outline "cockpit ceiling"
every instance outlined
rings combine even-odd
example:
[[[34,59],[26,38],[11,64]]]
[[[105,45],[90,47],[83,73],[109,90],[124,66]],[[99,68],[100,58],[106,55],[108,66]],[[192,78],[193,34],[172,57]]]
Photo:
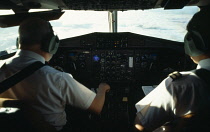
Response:
[[[209,4],[210,2],[207,0],[1,0],[0,3],[0,9],[12,9],[16,11],[16,12],[21,11],[25,9],[54,9],[75,10],[93,10],[98,11],[117,10],[121,11],[130,10],[140,10],[156,8],[173,9],[180,9],[184,7],[185,6],[193,6],[191,5],[200,6],[204,6]]]

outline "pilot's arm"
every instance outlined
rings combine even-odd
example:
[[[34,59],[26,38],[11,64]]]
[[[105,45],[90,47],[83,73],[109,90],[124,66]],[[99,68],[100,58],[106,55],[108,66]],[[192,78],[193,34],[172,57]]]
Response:
[[[152,91],[135,105],[135,106],[137,110],[136,118],[134,124],[135,128],[140,131],[146,132],[148,131],[152,131],[161,126],[166,122],[170,120],[170,119],[173,114],[173,109],[175,104],[173,102],[173,97],[168,90],[166,86],[167,86],[170,84],[170,80],[166,79],[167,80],[164,80]]]
[[[136,117],[134,123],[135,128],[140,131],[144,131],[144,128],[141,123],[138,117]]]
[[[105,100],[105,96],[106,92],[108,92],[110,90],[110,86],[108,84],[104,83],[100,83],[99,86],[97,93],[93,101],[88,109],[88,110],[93,112],[97,114],[101,114],[100,113],[102,110]]]
[[[104,83],[100,83],[99,86],[97,94],[89,89],[85,86],[80,83],[76,80],[69,74],[64,72],[62,72],[62,76],[60,79],[62,83],[58,84],[63,86],[60,87],[63,88],[62,94],[64,102],[63,103],[71,105],[75,107],[80,108],[84,110],[88,110],[97,114],[101,114],[100,113],[102,110],[105,100],[105,93],[109,91],[110,87],[108,84]]]

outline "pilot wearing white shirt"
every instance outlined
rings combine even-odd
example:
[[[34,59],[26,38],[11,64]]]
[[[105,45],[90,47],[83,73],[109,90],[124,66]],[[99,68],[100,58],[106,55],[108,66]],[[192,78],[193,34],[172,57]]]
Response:
[[[71,74],[59,71],[49,66],[44,66],[38,70],[30,76],[25,79],[6,91],[0,95],[0,97],[5,98],[10,98],[15,99],[24,100],[36,110],[41,113],[45,120],[57,130],[61,130],[66,123],[65,105],[71,105],[79,108],[84,110],[88,110],[99,114],[103,107],[105,99],[105,94],[110,88],[109,84],[103,83],[99,84],[99,88],[97,94],[96,94],[80,83],[73,78]],[[46,21],[39,18],[31,18],[22,22],[19,28],[19,36],[20,50],[12,57],[6,60],[6,64],[0,70],[0,79],[1,81],[5,79],[24,68],[30,64],[34,62],[39,61],[43,63],[51,59],[52,55],[56,53],[59,43],[58,37],[54,34],[50,23]]]
[[[184,117],[189,117],[202,111],[210,107],[210,95],[208,82],[205,81],[192,71],[178,73],[172,74],[161,82],[157,87],[136,104],[137,113],[135,121],[135,127],[140,131],[162,131],[166,132],[168,131],[179,132],[179,129],[171,127],[167,127],[171,129],[167,129],[166,127],[161,127],[167,123],[179,118]],[[184,46],[185,44],[185,51],[197,65],[197,69],[204,69],[210,72],[210,25],[209,27],[210,19],[210,11],[207,6],[207,8],[202,8],[199,12],[195,14],[188,24],[187,28],[188,32],[185,37]]]

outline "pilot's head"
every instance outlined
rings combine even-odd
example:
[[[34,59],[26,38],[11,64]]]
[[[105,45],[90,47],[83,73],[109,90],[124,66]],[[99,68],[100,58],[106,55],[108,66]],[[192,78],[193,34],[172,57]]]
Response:
[[[187,33],[184,40],[185,46],[185,53],[190,56],[192,60],[196,63],[203,59],[210,58],[210,9],[208,8],[204,8],[202,9],[194,15],[190,21],[187,26]]]
[[[19,29],[18,46],[20,49],[29,50],[36,52],[40,54],[45,57],[46,61],[49,61],[51,58],[53,53],[54,54],[55,54],[58,48],[59,43],[59,39],[56,34],[55,36],[51,25],[48,21],[46,21],[40,18],[28,18],[21,23]]]

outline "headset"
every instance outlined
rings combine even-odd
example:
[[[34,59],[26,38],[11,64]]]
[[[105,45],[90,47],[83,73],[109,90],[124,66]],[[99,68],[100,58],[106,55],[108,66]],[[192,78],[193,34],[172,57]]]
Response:
[[[210,53],[210,30],[209,25],[210,19],[210,4],[209,6],[203,7],[201,8],[200,6],[200,11],[195,14],[189,22],[187,26],[188,33],[185,35],[184,42],[185,53],[190,56],[198,56],[203,54]]]
[[[57,35],[55,35],[51,25],[49,21],[48,24],[49,23],[50,31],[51,32],[46,35],[45,36],[42,40],[41,45],[41,50],[42,50],[51,54],[55,54],[56,53],[59,46],[60,41]],[[20,42],[19,36],[16,41],[16,47],[19,48],[19,42],[20,44],[19,40]]]
[[[190,56],[198,56],[204,54],[208,51],[209,51],[209,46],[204,40],[202,36],[199,32],[195,30],[190,30],[192,31],[188,31],[188,32],[185,36],[184,41],[184,45],[185,53]]]

